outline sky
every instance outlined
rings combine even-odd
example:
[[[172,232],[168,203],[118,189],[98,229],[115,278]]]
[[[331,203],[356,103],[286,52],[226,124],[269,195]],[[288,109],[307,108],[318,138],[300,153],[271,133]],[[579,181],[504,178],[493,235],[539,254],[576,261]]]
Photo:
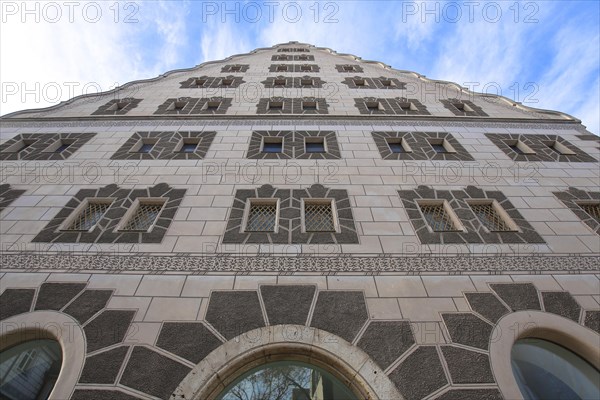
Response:
[[[298,1],[30,1],[0,1],[0,75],[1,91],[0,115],[23,109],[45,107],[78,95],[108,90],[133,80],[151,78],[174,69],[185,68],[289,41],[297,41],[356,55],[364,59],[381,61],[397,69],[417,72],[430,78],[456,82],[480,92],[500,94],[531,107],[563,111],[581,120],[592,133],[599,134],[600,128],[600,1]]]

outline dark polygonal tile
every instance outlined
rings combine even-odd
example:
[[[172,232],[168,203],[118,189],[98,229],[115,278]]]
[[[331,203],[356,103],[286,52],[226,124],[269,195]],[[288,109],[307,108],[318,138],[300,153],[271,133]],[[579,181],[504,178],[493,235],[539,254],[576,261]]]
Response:
[[[600,311],[586,311],[584,325],[589,328],[600,334]]]
[[[90,352],[118,343],[122,342],[125,336],[136,311],[132,310],[105,310],[84,327],[84,331],[86,335],[87,343],[87,351]]]
[[[35,293],[35,289],[6,289],[0,296],[0,320],[2,320],[22,313],[29,312],[31,308],[31,304]]]
[[[285,286],[261,285],[260,292],[263,300],[270,325],[289,324],[306,325],[307,319],[316,289],[314,286],[306,285]]]
[[[67,307],[64,312],[70,315],[82,324],[103,308],[105,307],[112,294],[112,290],[86,290]]]
[[[312,319],[311,326],[337,335],[351,343],[368,318],[368,314],[363,293],[358,291],[322,291],[319,292]]]
[[[452,346],[441,346],[442,352],[449,370],[451,379],[453,384],[466,384],[491,383],[495,382],[492,372],[488,355]]]
[[[542,292],[542,298],[545,311],[559,315],[577,322],[579,322],[580,312],[581,314],[581,308],[574,298],[567,292]]]
[[[85,283],[43,283],[40,288],[36,303],[35,310],[60,310],[80,292],[83,290],[86,285]]]
[[[260,305],[257,291],[216,291],[211,294],[205,320],[210,323],[227,339],[231,339],[247,331],[265,326],[265,324]]]
[[[395,369],[389,375],[389,377],[399,390],[406,400],[416,400],[421,399],[434,392],[444,386],[448,383],[438,354],[434,346],[421,346],[412,353]]]
[[[496,293],[513,311],[528,310],[541,310],[537,291],[534,285],[530,283],[517,283],[513,284],[490,284],[490,286]]]
[[[372,321],[363,334],[357,345],[370,355],[379,366],[384,370],[412,346],[415,342],[409,321]]]
[[[116,390],[96,390],[76,389],[71,397],[71,400],[137,400],[141,398],[139,397],[132,396]]]
[[[490,336],[493,330],[493,326],[471,313],[443,313],[442,317],[449,332],[452,340],[452,342],[487,350]]]
[[[465,293],[465,296],[472,309],[490,321],[495,323],[504,315],[510,312],[493,293]]]
[[[130,358],[120,380],[121,384],[162,399],[169,399],[174,390],[190,371],[188,367],[147,348],[136,346],[133,350]]]
[[[223,343],[200,322],[182,322],[180,323],[164,323],[159,335],[156,346],[188,360],[196,364],[206,357],[208,354]]]
[[[436,398],[435,400],[505,400],[498,389],[455,389],[447,392]]]
[[[114,384],[122,364],[129,348],[128,346],[122,346],[87,358],[79,382],[84,383],[109,384]]]

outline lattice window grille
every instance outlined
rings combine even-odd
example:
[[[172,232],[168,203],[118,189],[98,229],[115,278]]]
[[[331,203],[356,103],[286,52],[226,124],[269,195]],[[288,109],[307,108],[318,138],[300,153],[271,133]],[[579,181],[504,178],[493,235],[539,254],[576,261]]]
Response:
[[[158,217],[163,207],[163,203],[146,203],[140,202],[135,211],[129,218],[121,230],[128,231],[147,231],[151,228]]]
[[[497,211],[492,204],[470,204],[471,209],[480,221],[488,230],[492,232],[501,231],[511,231],[511,228]]]
[[[589,203],[587,204],[579,204],[579,208],[580,207],[588,214],[593,218],[599,222],[600,222],[600,203]]]
[[[277,212],[277,203],[265,204],[250,203],[246,226],[246,231],[257,232],[275,232],[276,228]]]
[[[304,213],[305,225],[305,230],[308,232],[334,232],[335,228],[333,212],[331,203],[305,203]]]
[[[452,220],[452,219],[446,210],[443,204],[424,204],[420,205],[421,210],[424,217],[426,221],[433,231],[456,231],[458,230]]]
[[[110,206],[110,202],[90,201],[87,204],[67,226],[66,230],[79,231],[90,231],[101,219]]]

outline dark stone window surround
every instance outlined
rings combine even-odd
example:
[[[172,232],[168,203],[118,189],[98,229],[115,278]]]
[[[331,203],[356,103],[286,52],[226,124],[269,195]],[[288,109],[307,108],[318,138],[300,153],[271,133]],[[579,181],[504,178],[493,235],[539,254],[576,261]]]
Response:
[[[223,66],[221,70],[221,73],[243,73],[248,71],[250,67],[249,64],[230,64]],[[239,71],[237,71],[231,70],[236,67],[240,67]]]
[[[65,206],[43,229],[31,242],[72,243],[160,243],[173,219],[187,189],[174,189],[164,182],[145,189],[124,189],[113,184],[97,189],[81,189]],[[146,198],[165,198],[165,204],[151,231],[147,232],[128,232],[115,230],[136,199],[143,199]],[[114,199],[109,208],[100,220],[90,232],[59,231],[59,228],[86,198],[110,198]]]
[[[372,132],[372,136],[383,159],[388,160],[435,160],[458,161],[474,161],[474,159],[452,134],[445,132]],[[431,147],[429,139],[446,140],[454,149],[456,153],[438,153]],[[393,153],[388,146],[387,139],[394,139],[398,140],[403,139],[410,148],[411,152]]]
[[[394,98],[382,98],[367,97],[363,98],[354,98],[355,105],[358,109],[360,114],[371,115],[431,115],[427,110],[426,106],[424,105],[416,99],[410,98],[409,99],[400,97]],[[375,110],[367,107],[367,102],[375,102],[375,101],[379,103],[380,107],[384,108]],[[416,110],[408,109],[410,110],[403,109],[400,105],[404,103],[412,103]]]
[[[269,67],[269,73],[278,73],[282,72],[293,73],[316,73],[320,72],[320,67],[316,64],[271,64]],[[287,68],[286,71],[281,71],[277,68],[281,66],[285,66]],[[306,70],[301,67],[306,67],[306,66],[310,67],[310,70]]]
[[[99,107],[92,115],[123,115],[127,113],[138,106],[142,99],[128,98],[124,98],[122,99],[115,99],[111,100],[107,103]],[[113,111],[112,108],[119,103],[123,103],[124,106]]]
[[[289,55],[282,54],[278,55],[273,55],[270,61],[314,61],[315,59],[314,55]]]
[[[363,73],[364,71],[362,67],[358,65],[354,64],[339,64],[335,66],[337,72],[344,73]],[[350,71],[346,70],[345,67],[347,67],[350,66],[354,68]]]
[[[312,97],[296,98],[273,97],[269,98],[261,98],[257,105],[257,114],[302,114],[306,115],[317,114],[328,114],[328,110],[329,106],[325,98],[316,98]],[[317,102],[317,109],[304,109],[302,104],[305,101]],[[280,109],[273,109],[269,108],[269,102],[282,102],[284,106]]]
[[[472,102],[467,100],[453,99],[442,99],[440,101],[446,109],[450,110],[454,115],[459,116],[480,116],[485,117],[490,116],[484,112],[482,108],[476,105]],[[458,103],[465,105],[469,107],[473,111],[465,111],[458,108],[453,105]]]
[[[135,132],[111,157],[112,160],[144,160],[163,159],[167,160],[174,159],[202,159],[203,160],[217,132],[208,132],[176,131],[178,132]],[[176,152],[175,150],[182,140],[199,140],[195,153]],[[139,141],[144,139],[156,141],[152,149],[149,153],[145,153],[131,152],[131,150]]]
[[[346,244],[354,244],[359,243],[347,191],[342,189],[330,189],[318,184],[314,184],[309,189],[277,189],[268,184],[256,189],[240,189],[236,191],[235,197],[225,233],[223,239],[223,244]],[[337,217],[339,224],[340,232],[312,232],[302,233],[301,224],[301,199],[315,198],[319,199],[328,198],[334,199],[337,212]],[[270,199],[279,199],[279,217],[277,233],[273,232],[242,232],[244,213],[247,200],[251,198]]]
[[[568,190],[560,192],[553,192],[553,194],[587,225],[600,236],[600,222],[591,216],[580,207],[578,203],[586,202],[591,204],[600,202],[600,192],[590,192],[571,187]]]
[[[389,90],[400,89],[406,89],[406,83],[399,80],[395,78],[388,78],[384,77],[374,78],[356,76],[354,77],[346,77],[342,83],[346,85],[351,89],[385,89]],[[357,86],[355,83],[355,80],[361,80],[361,79],[365,81],[365,85],[361,86]],[[387,80],[392,82],[394,86],[389,86],[383,85],[382,81]]]
[[[543,239],[523,217],[502,192],[498,191],[486,191],[473,186],[469,186],[463,190],[436,190],[426,186],[420,186],[414,190],[402,190],[398,192],[414,229],[422,244],[468,244],[517,243],[546,243]],[[432,232],[428,229],[428,225],[422,216],[416,200],[432,200],[434,199],[447,201],[466,231],[452,232]],[[490,232],[483,225],[471,209],[467,200],[483,199],[496,200],[517,226],[519,231]]]
[[[592,157],[560,136],[556,135],[518,134],[495,134],[489,133],[484,135],[510,158],[514,161],[526,161],[530,162],[535,161],[562,162],[599,162],[593,157]],[[506,142],[520,141],[532,149],[537,154],[519,154],[512,149]],[[544,143],[549,142],[557,142],[564,146],[576,154],[560,154],[550,148]]]
[[[179,98],[168,98],[163,104],[159,105],[157,110],[153,113],[156,115],[218,115],[226,114],[227,110],[232,105],[232,98],[213,97],[211,98],[199,98],[181,97]],[[183,109],[175,109],[169,110],[169,109],[173,103],[185,100],[186,104]],[[219,102],[219,106],[216,110],[210,109],[205,109],[205,105],[209,102]]]
[[[11,184],[0,184],[0,212],[2,211],[21,195],[27,191],[25,190],[11,189]]]
[[[280,76],[274,77],[268,77],[262,82],[266,88],[322,88],[325,83],[321,78],[308,76],[308,75],[302,77]],[[285,79],[285,85],[275,85],[275,79]],[[309,79],[312,81],[312,85],[303,85],[301,81]]]
[[[334,131],[253,131],[252,134],[246,158],[253,159],[337,159],[341,158],[338,141]],[[261,147],[264,137],[281,137],[283,141],[282,153],[265,153],[261,152]],[[323,138],[327,153],[307,153],[305,150],[305,138]]]
[[[207,88],[236,88],[245,82],[242,77],[238,77],[230,75],[223,77],[207,77],[209,76],[192,77],[179,83],[181,84],[180,88],[196,89]],[[233,82],[229,85],[223,85],[222,82],[223,79],[229,79]],[[200,79],[205,80],[205,83],[202,85],[197,85],[196,82]]]
[[[34,133],[24,133],[16,136],[1,145],[0,146],[0,160],[4,161],[11,160],[64,160],[68,158],[92,138],[97,134],[95,133],[58,133],[54,134]],[[66,149],[59,153],[43,151],[60,140],[72,142]],[[35,141],[29,147],[19,152],[8,152],[5,150],[23,140],[28,141]]]

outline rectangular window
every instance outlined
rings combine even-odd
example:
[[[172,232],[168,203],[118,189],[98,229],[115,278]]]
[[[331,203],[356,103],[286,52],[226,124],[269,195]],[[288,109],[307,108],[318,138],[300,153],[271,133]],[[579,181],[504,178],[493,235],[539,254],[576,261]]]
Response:
[[[302,65],[300,69],[303,72],[311,72],[312,70],[312,66],[308,65]]]
[[[69,231],[91,231],[101,219],[109,208],[112,202],[112,199],[105,199],[91,198],[89,199],[85,199],[59,229]]]
[[[282,86],[286,84],[286,79],[284,78],[275,78],[274,81],[274,85],[278,86]]]
[[[283,138],[279,137],[264,137],[263,140],[263,147],[262,152],[265,153],[281,153],[283,150]]]
[[[547,141],[549,142],[544,142],[545,145],[552,150],[557,153],[563,155],[573,155],[577,154],[575,152],[571,150],[563,144],[557,141]]]
[[[208,111],[217,111],[219,108],[221,104],[221,101],[208,101],[205,106],[205,110]]]
[[[201,87],[205,85],[206,81],[206,79],[196,78],[194,81],[195,86]]]
[[[418,204],[425,220],[429,226],[434,232],[455,231],[462,231],[460,224],[450,208],[446,201],[433,200],[429,201],[424,201]]]
[[[154,147],[154,143],[142,143],[142,144],[138,150],[139,153],[150,153],[153,147]]]
[[[325,153],[326,151],[324,138],[305,138],[305,151],[308,153]]]
[[[241,70],[241,66],[240,66],[234,65],[236,66],[231,66],[230,71],[233,72],[240,72]]]
[[[517,230],[516,226],[497,202],[491,202],[488,200],[472,200],[468,202],[470,207],[479,220],[490,232],[513,231]]]
[[[355,70],[354,67],[355,66],[349,65],[345,65],[344,67],[343,65],[343,70],[347,72],[353,72]]]
[[[385,87],[389,87],[394,86],[393,82],[389,79],[380,79],[381,84]]]
[[[505,142],[511,149],[512,150],[518,154],[537,154],[530,147],[520,140],[513,140],[511,141],[507,141]]]
[[[302,106],[303,110],[317,110],[317,103],[316,101],[312,101],[308,100],[310,101],[302,101]]]
[[[393,154],[394,153],[408,153],[412,152],[410,148],[403,138],[387,138],[386,140],[389,147]]]
[[[430,145],[436,153],[454,153],[456,152],[452,145],[445,139],[428,139],[428,141]]]
[[[124,217],[124,223],[116,229],[122,231],[148,232],[153,227],[160,214],[165,203],[165,199],[145,198],[136,200],[133,205]]]
[[[600,203],[585,203],[581,202],[583,203],[578,203],[579,207],[589,215],[597,221],[600,222]]]
[[[23,139],[25,140],[20,140],[15,143],[4,150],[2,152],[18,153],[28,148],[36,142],[36,140],[31,140]]]
[[[398,102],[398,105],[402,111],[415,111],[417,110],[411,102]]]
[[[368,110],[371,111],[381,110],[380,102],[378,101],[366,101],[365,104]]]
[[[249,199],[246,208],[246,215],[245,232],[277,232],[278,208],[278,199]]]
[[[334,212],[333,199],[303,199],[303,227],[305,232],[337,232]]]
[[[366,83],[364,79],[354,79],[353,81],[355,85],[355,86],[359,87],[364,86],[366,86]]]
[[[288,66],[286,65],[279,65],[278,67],[277,65],[276,71],[279,72],[287,72],[288,68]]]
[[[74,143],[74,140],[67,140],[61,139],[56,141],[45,149],[45,150],[42,151],[45,153],[61,153],[67,149],[70,145]]]
[[[313,81],[312,78],[302,78],[301,81],[301,85],[306,86],[311,86],[313,85]]]
[[[457,103],[452,103],[452,104],[457,110],[465,112],[473,112],[474,110],[466,104],[461,102],[455,102]]]
[[[179,152],[184,153],[194,153],[196,150],[199,142],[197,141],[191,142],[193,141],[188,142],[184,141],[182,144],[180,150],[179,148]]]
[[[234,80],[230,78],[222,78],[221,81],[221,85],[224,86],[231,86],[233,84]]]
[[[283,101],[269,101],[268,106],[269,106],[269,110],[282,110],[283,108]]]

